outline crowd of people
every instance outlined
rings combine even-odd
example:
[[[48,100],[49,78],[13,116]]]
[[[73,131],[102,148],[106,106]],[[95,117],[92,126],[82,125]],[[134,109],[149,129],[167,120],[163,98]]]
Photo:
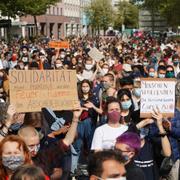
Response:
[[[0,43],[0,103],[1,107],[0,122],[0,180],[23,180],[27,179],[36,180],[66,180],[74,178],[78,179],[105,180],[180,180],[180,174],[180,58],[180,45],[178,41],[165,39],[157,39],[148,34],[143,34],[140,36],[132,36],[125,40],[120,37],[76,37],[68,40],[70,45],[69,49],[50,49],[47,43],[39,40],[32,42],[27,40],[19,41],[12,41],[9,45],[2,41]],[[77,81],[77,88],[79,103],[75,109],[69,110],[54,111],[49,107],[42,107],[41,112],[31,112],[17,113],[14,105],[10,104],[9,85],[9,71],[14,69],[17,70],[72,70],[76,71]],[[174,78],[176,85],[175,92],[176,98],[174,113],[174,117],[164,117],[159,109],[155,107],[151,114],[151,118],[141,118],[140,113],[141,89],[141,78],[155,78],[162,80],[165,78]],[[103,56],[101,60],[93,59],[87,54],[93,47],[96,47]]]

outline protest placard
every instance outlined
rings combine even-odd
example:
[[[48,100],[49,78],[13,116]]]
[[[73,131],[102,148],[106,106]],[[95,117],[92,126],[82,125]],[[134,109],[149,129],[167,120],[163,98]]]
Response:
[[[77,85],[76,72],[72,70],[15,70],[11,70],[9,74],[10,84],[10,103],[16,107],[17,112],[36,112],[41,111],[41,107],[49,107],[55,110],[68,110],[72,109],[76,106],[78,101],[77,92]]]
[[[95,46],[94,48],[90,48],[92,49],[88,52],[88,54],[91,58],[97,62],[104,58],[104,56]]]
[[[49,44],[50,49],[51,48],[60,49],[69,49],[69,42],[65,41],[50,41]]]
[[[141,103],[140,107],[141,117],[151,117],[151,113],[153,112],[153,109],[159,109],[159,110],[163,115],[165,117],[173,117],[174,113],[175,105],[175,86],[176,82],[175,79],[168,79],[150,78],[142,78],[141,81]]]

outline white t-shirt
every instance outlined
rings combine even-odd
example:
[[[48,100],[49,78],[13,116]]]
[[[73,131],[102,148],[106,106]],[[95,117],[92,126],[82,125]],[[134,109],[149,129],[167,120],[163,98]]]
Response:
[[[91,150],[95,150],[110,149],[114,147],[116,140],[116,138],[122,134],[126,131],[127,131],[128,127],[129,126],[124,125],[120,125],[120,126],[116,128],[112,127],[107,124],[104,124],[96,129],[93,138],[91,148]]]

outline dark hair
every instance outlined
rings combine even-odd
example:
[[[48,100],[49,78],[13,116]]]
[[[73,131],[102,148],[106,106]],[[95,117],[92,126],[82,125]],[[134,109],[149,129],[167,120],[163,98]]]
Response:
[[[111,82],[114,81],[114,77],[113,74],[109,73],[108,73],[103,76],[105,77],[109,77],[109,78]]]
[[[140,137],[135,133],[131,132],[127,132],[125,133],[124,133],[118,137],[117,136],[116,143],[117,144],[125,144],[129,146],[129,149],[135,152],[135,154],[137,154],[141,148],[141,142]]]
[[[131,92],[127,89],[121,89],[118,91],[117,98],[119,101],[120,102],[122,97],[125,95],[129,97],[132,103],[132,104],[129,110],[130,110],[130,112],[131,114],[134,110],[134,104],[132,99]]]
[[[174,72],[174,67],[171,65],[167,65],[166,67],[166,71],[168,68],[172,68]]]
[[[85,79],[82,81],[81,82],[79,85],[78,92],[78,96],[80,100],[84,98],[84,96],[82,90],[82,86],[85,82],[86,83],[90,86],[90,90],[88,95],[90,99],[92,96],[92,84],[89,80]]]
[[[109,104],[114,103],[118,103],[121,109],[120,101],[119,103],[118,99],[112,96],[108,97],[107,97],[105,106],[104,111],[107,112],[108,110],[108,108]]]
[[[133,85],[133,79],[130,77],[123,77],[123,78],[119,80],[120,86],[122,87],[128,85]]]
[[[119,151],[111,150],[103,150],[105,151],[100,151],[95,153],[91,156],[90,157],[88,164],[88,168],[89,176],[94,175],[99,176],[97,177],[101,177],[101,176],[103,172],[103,163],[108,160],[113,160],[119,162],[120,164],[124,164],[125,162],[125,160],[121,153]]]
[[[166,71],[166,67],[162,65],[158,67],[158,72],[161,70]]]
[[[11,180],[23,180],[27,178],[27,179],[32,180],[43,180],[47,179],[45,177],[45,175],[42,169],[41,168],[34,165],[26,165],[22,166],[15,171],[11,178]]]

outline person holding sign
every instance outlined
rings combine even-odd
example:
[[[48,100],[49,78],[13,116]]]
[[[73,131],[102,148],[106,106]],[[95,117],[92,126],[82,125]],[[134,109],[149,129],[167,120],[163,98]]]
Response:
[[[56,173],[54,168],[56,168],[57,167],[53,167],[53,162],[60,158],[61,159],[66,151],[67,151],[74,140],[76,133],[77,126],[79,121],[79,118],[82,112],[86,108],[78,108],[73,111],[73,118],[72,123],[64,139],[60,140],[56,142],[50,147],[43,149],[41,149],[40,143],[40,139],[39,134],[36,129],[30,126],[26,126],[20,129],[18,133],[18,134],[25,142],[31,154],[33,162],[35,164],[43,169],[45,173],[53,178],[56,175],[53,173]],[[62,174],[58,174],[59,177]]]

